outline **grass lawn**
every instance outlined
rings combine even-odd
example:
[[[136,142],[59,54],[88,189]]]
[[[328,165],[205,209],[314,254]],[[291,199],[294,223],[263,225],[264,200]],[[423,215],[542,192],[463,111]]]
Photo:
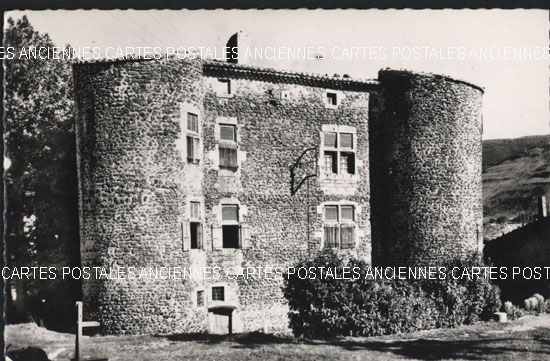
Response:
[[[550,314],[529,316],[504,324],[488,322],[451,329],[430,330],[408,334],[363,338],[349,337],[332,341],[295,340],[289,336],[279,336],[256,333],[228,336],[187,334],[164,336],[97,336],[84,338],[83,355],[88,359],[107,358],[111,361],[120,360],[136,361],[163,360],[325,360],[339,359],[344,360],[396,360],[411,359],[434,360],[550,360]],[[40,348],[48,354],[50,360],[67,361],[74,356],[74,335],[57,333],[40,328],[34,324],[8,325],[5,331],[5,341],[8,353],[28,347]],[[12,359],[16,361],[17,351]]]

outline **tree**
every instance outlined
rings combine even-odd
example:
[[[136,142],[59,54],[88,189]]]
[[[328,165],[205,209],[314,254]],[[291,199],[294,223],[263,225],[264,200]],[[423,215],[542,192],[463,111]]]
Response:
[[[53,47],[54,44],[47,34],[41,34],[33,29],[26,16],[16,21],[9,17],[5,37],[6,46],[14,48],[15,59],[6,60],[5,111],[5,152],[12,164],[5,174],[7,197],[7,223],[6,250],[8,267],[33,266],[74,267],[79,266],[78,207],[77,194],[76,151],[74,128],[74,102],[72,96],[72,74],[70,61],[49,59],[18,59],[17,55],[23,47]],[[58,276],[57,280],[28,280],[20,283],[19,296],[24,296],[26,309],[54,327],[62,327],[70,322],[75,300],[80,298],[80,284],[74,280],[61,280]],[[8,308],[8,322],[16,320],[13,308]]]

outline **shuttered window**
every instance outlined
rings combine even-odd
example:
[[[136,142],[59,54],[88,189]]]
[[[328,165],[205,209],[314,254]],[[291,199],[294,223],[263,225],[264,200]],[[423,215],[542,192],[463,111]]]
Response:
[[[323,132],[323,152],[322,173],[326,175],[333,174],[347,174],[352,175],[356,173],[355,158],[355,142],[353,133],[333,132]]]

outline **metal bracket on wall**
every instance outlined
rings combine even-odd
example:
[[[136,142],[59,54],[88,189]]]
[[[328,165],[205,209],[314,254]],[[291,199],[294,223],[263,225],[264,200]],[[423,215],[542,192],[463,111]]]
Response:
[[[302,153],[292,166],[290,167],[291,189],[291,195],[293,195],[297,192],[307,179],[317,176],[317,164],[318,152],[316,147],[305,149]],[[313,172],[307,174],[302,178],[299,181],[297,180],[296,171],[310,164],[314,164]],[[303,160],[306,155],[313,155],[313,160]]]

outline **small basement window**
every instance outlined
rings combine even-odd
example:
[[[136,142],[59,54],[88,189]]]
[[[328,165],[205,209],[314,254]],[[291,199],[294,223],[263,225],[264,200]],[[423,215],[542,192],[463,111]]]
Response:
[[[228,79],[218,79],[217,90],[216,92],[218,96],[229,96],[232,94],[231,81]]]
[[[333,92],[327,92],[326,95],[326,104],[328,105],[337,106],[337,94]]]
[[[225,296],[224,287],[222,286],[215,286],[217,287],[212,287],[212,301],[223,301],[225,300]]]

